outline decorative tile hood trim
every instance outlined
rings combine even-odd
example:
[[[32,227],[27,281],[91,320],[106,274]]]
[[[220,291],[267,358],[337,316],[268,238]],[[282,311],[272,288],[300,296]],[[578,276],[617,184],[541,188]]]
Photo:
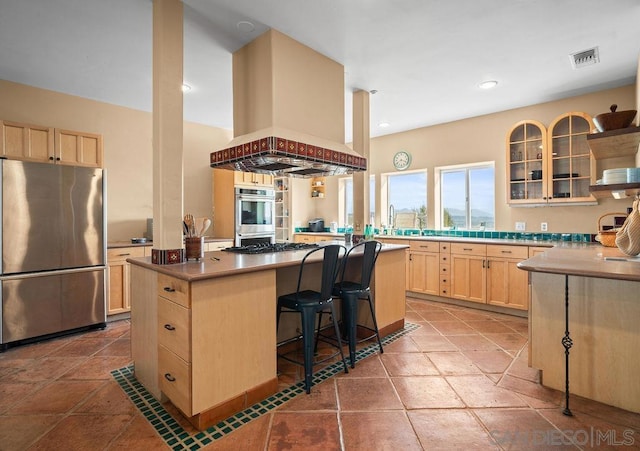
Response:
[[[281,128],[272,127],[244,135],[231,141],[229,147],[210,153],[210,166],[214,168],[299,177],[309,177],[348,174],[358,171],[364,171],[368,168],[366,158],[359,156],[345,145]]]

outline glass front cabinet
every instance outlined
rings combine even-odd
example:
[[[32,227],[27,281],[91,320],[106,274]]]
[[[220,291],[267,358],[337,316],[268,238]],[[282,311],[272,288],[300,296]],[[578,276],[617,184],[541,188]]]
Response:
[[[509,204],[534,204],[595,202],[595,198],[589,193],[589,186],[595,182],[595,162],[586,139],[593,128],[592,118],[585,113],[571,112],[556,118],[547,129],[539,122],[530,120],[522,121],[514,125],[507,135],[507,159],[508,163],[507,174],[507,199]]]

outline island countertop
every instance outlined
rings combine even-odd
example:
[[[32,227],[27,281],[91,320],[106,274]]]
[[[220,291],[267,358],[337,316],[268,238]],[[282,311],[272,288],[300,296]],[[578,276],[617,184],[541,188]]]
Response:
[[[589,277],[635,281],[640,281],[640,259],[627,256],[617,248],[611,247],[605,247],[599,244],[562,243],[540,254],[518,263],[518,267],[526,271]]]
[[[167,265],[159,265],[151,263],[151,257],[128,258],[127,262],[153,270],[182,280],[193,281],[253,272],[260,270],[298,265],[310,249],[305,249],[261,254],[242,254],[226,251],[204,252],[204,258],[198,261],[192,260],[183,263]],[[395,251],[405,249],[410,246],[402,244],[383,244],[381,252]],[[330,244],[340,244],[344,246],[344,242],[319,242],[319,246]],[[346,245],[348,250],[352,245]]]

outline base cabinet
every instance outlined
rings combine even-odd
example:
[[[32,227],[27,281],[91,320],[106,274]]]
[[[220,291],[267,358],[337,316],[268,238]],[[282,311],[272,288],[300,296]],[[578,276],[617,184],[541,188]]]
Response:
[[[408,253],[408,279],[407,290],[428,294],[438,295],[440,290],[439,263],[439,243],[435,242],[417,241],[411,241]]]
[[[107,314],[110,315],[129,312],[131,308],[130,299],[130,264],[126,262],[126,258],[143,257],[146,253],[146,247],[142,246],[130,247],[112,248],[107,250],[107,276],[108,280],[107,293]]]
[[[489,245],[487,248],[487,304],[496,305],[524,310],[528,309],[529,300],[528,279],[528,273],[518,268],[517,265],[520,261],[527,259],[529,255],[529,251],[528,247]]]
[[[486,245],[482,244],[460,243],[451,243],[451,297],[464,300],[482,303],[486,303]]]

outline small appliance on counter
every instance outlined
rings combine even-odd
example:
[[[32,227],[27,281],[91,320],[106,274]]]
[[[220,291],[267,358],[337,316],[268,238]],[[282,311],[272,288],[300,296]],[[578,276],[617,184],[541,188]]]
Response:
[[[315,218],[317,219],[313,219],[308,222],[308,227],[310,232],[324,232],[324,220],[320,218]]]

